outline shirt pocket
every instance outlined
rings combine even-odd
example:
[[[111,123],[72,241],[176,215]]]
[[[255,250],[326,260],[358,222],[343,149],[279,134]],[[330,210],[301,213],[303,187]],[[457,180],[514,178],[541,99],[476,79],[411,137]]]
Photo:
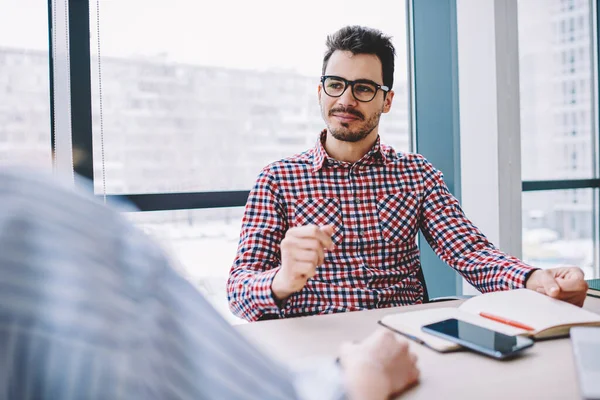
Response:
[[[318,226],[329,225],[333,225],[334,229],[332,240],[336,245],[342,244],[343,238],[343,232],[341,212],[339,199],[335,198],[301,198],[296,200],[294,219],[294,226],[314,225]]]
[[[396,242],[403,241],[405,242],[414,237],[417,231],[418,199],[414,194],[407,192],[399,192],[391,195],[380,196],[377,203],[378,211],[379,226],[383,237],[386,242]]]

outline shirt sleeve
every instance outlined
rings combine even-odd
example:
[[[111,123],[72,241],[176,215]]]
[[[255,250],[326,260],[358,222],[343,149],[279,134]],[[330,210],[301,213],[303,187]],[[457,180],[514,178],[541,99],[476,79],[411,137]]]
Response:
[[[152,333],[144,340],[142,357],[136,369],[142,372],[148,387],[156,387],[156,398],[209,399],[297,399],[294,375],[287,369],[260,351],[226,321],[191,284],[177,274],[166,263],[163,274],[157,279],[153,297],[148,300],[146,315],[153,316],[144,320],[143,331]]]
[[[340,366],[331,358],[320,357],[305,360],[292,366],[293,380],[299,399],[304,400],[322,400],[320,399],[342,400],[347,398],[343,383],[343,375]]]
[[[156,398],[207,399],[271,399],[336,400],[344,398],[342,374],[334,360],[324,359],[296,364],[293,368],[287,368],[260,351],[221,317],[217,311],[186,281],[166,266],[154,293],[156,303],[150,302],[146,315],[152,310],[153,318],[145,318],[144,332],[153,332],[145,341],[147,345],[141,346],[141,358],[135,369],[143,374],[149,387],[155,387]]]
[[[275,178],[267,170],[263,170],[249,196],[244,213],[237,254],[230,272],[227,284],[227,290],[230,309],[236,315],[250,321],[255,321],[267,316],[280,316],[280,310],[272,294],[271,286],[273,279],[280,267],[280,244],[287,229],[287,225],[283,203]]]
[[[524,263],[518,259],[502,252],[495,247],[472,222],[468,220],[460,206],[458,201],[449,191],[443,179],[443,174],[437,170],[427,161],[423,160],[424,182],[425,192],[419,215],[419,226],[429,244],[439,257],[458,272],[471,284],[483,293],[487,292],[520,288],[524,287],[527,278],[530,272],[536,269]]]

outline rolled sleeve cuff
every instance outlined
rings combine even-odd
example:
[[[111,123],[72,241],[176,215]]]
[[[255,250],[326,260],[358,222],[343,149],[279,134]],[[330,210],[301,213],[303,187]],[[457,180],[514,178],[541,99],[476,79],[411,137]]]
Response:
[[[280,268],[278,267],[261,273],[257,275],[253,283],[253,286],[250,292],[253,294],[253,302],[257,308],[262,311],[262,314],[280,314],[280,310],[273,296],[271,287],[274,278]]]
[[[515,289],[524,288],[527,280],[532,272],[540,268],[533,267],[523,263],[517,263],[519,264],[512,265],[506,268],[505,273],[505,287],[508,289]]]
[[[314,358],[304,360],[292,366],[292,371],[294,375],[294,385],[300,400],[343,400],[347,399],[346,393],[343,382],[343,374],[338,364],[332,359],[324,357],[320,358],[312,357]]]

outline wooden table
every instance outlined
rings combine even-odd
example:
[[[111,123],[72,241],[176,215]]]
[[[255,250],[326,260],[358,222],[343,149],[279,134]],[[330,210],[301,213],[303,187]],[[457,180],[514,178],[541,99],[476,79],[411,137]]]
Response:
[[[538,342],[521,357],[507,361],[499,361],[469,352],[441,354],[411,341],[411,348],[418,354],[421,373],[421,383],[400,397],[404,399],[580,399],[576,373],[572,356],[570,340],[566,338]],[[344,341],[362,340],[376,329],[385,329],[377,325],[377,321],[387,314],[437,307],[457,307],[462,301],[452,301],[411,306],[328,315],[258,322],[237,326],[236,329],[274,358],[284,363],[293,363],[315,356],[336,356],[340,344]],[[584,308],[600,314],[600,299],[587,296]]]

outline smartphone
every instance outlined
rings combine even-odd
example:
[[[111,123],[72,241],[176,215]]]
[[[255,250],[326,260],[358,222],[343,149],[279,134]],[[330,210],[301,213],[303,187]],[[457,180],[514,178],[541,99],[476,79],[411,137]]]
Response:
[[[456,319],[449,319],[423,326],[422,330],[428,333],[459,344],[465,347],[488,356],[499,359],[504,359],[512,357],[516,355],[526,348],[532,347],[534,343],[532,339],[526,337],[516,336],[511,336]]]

